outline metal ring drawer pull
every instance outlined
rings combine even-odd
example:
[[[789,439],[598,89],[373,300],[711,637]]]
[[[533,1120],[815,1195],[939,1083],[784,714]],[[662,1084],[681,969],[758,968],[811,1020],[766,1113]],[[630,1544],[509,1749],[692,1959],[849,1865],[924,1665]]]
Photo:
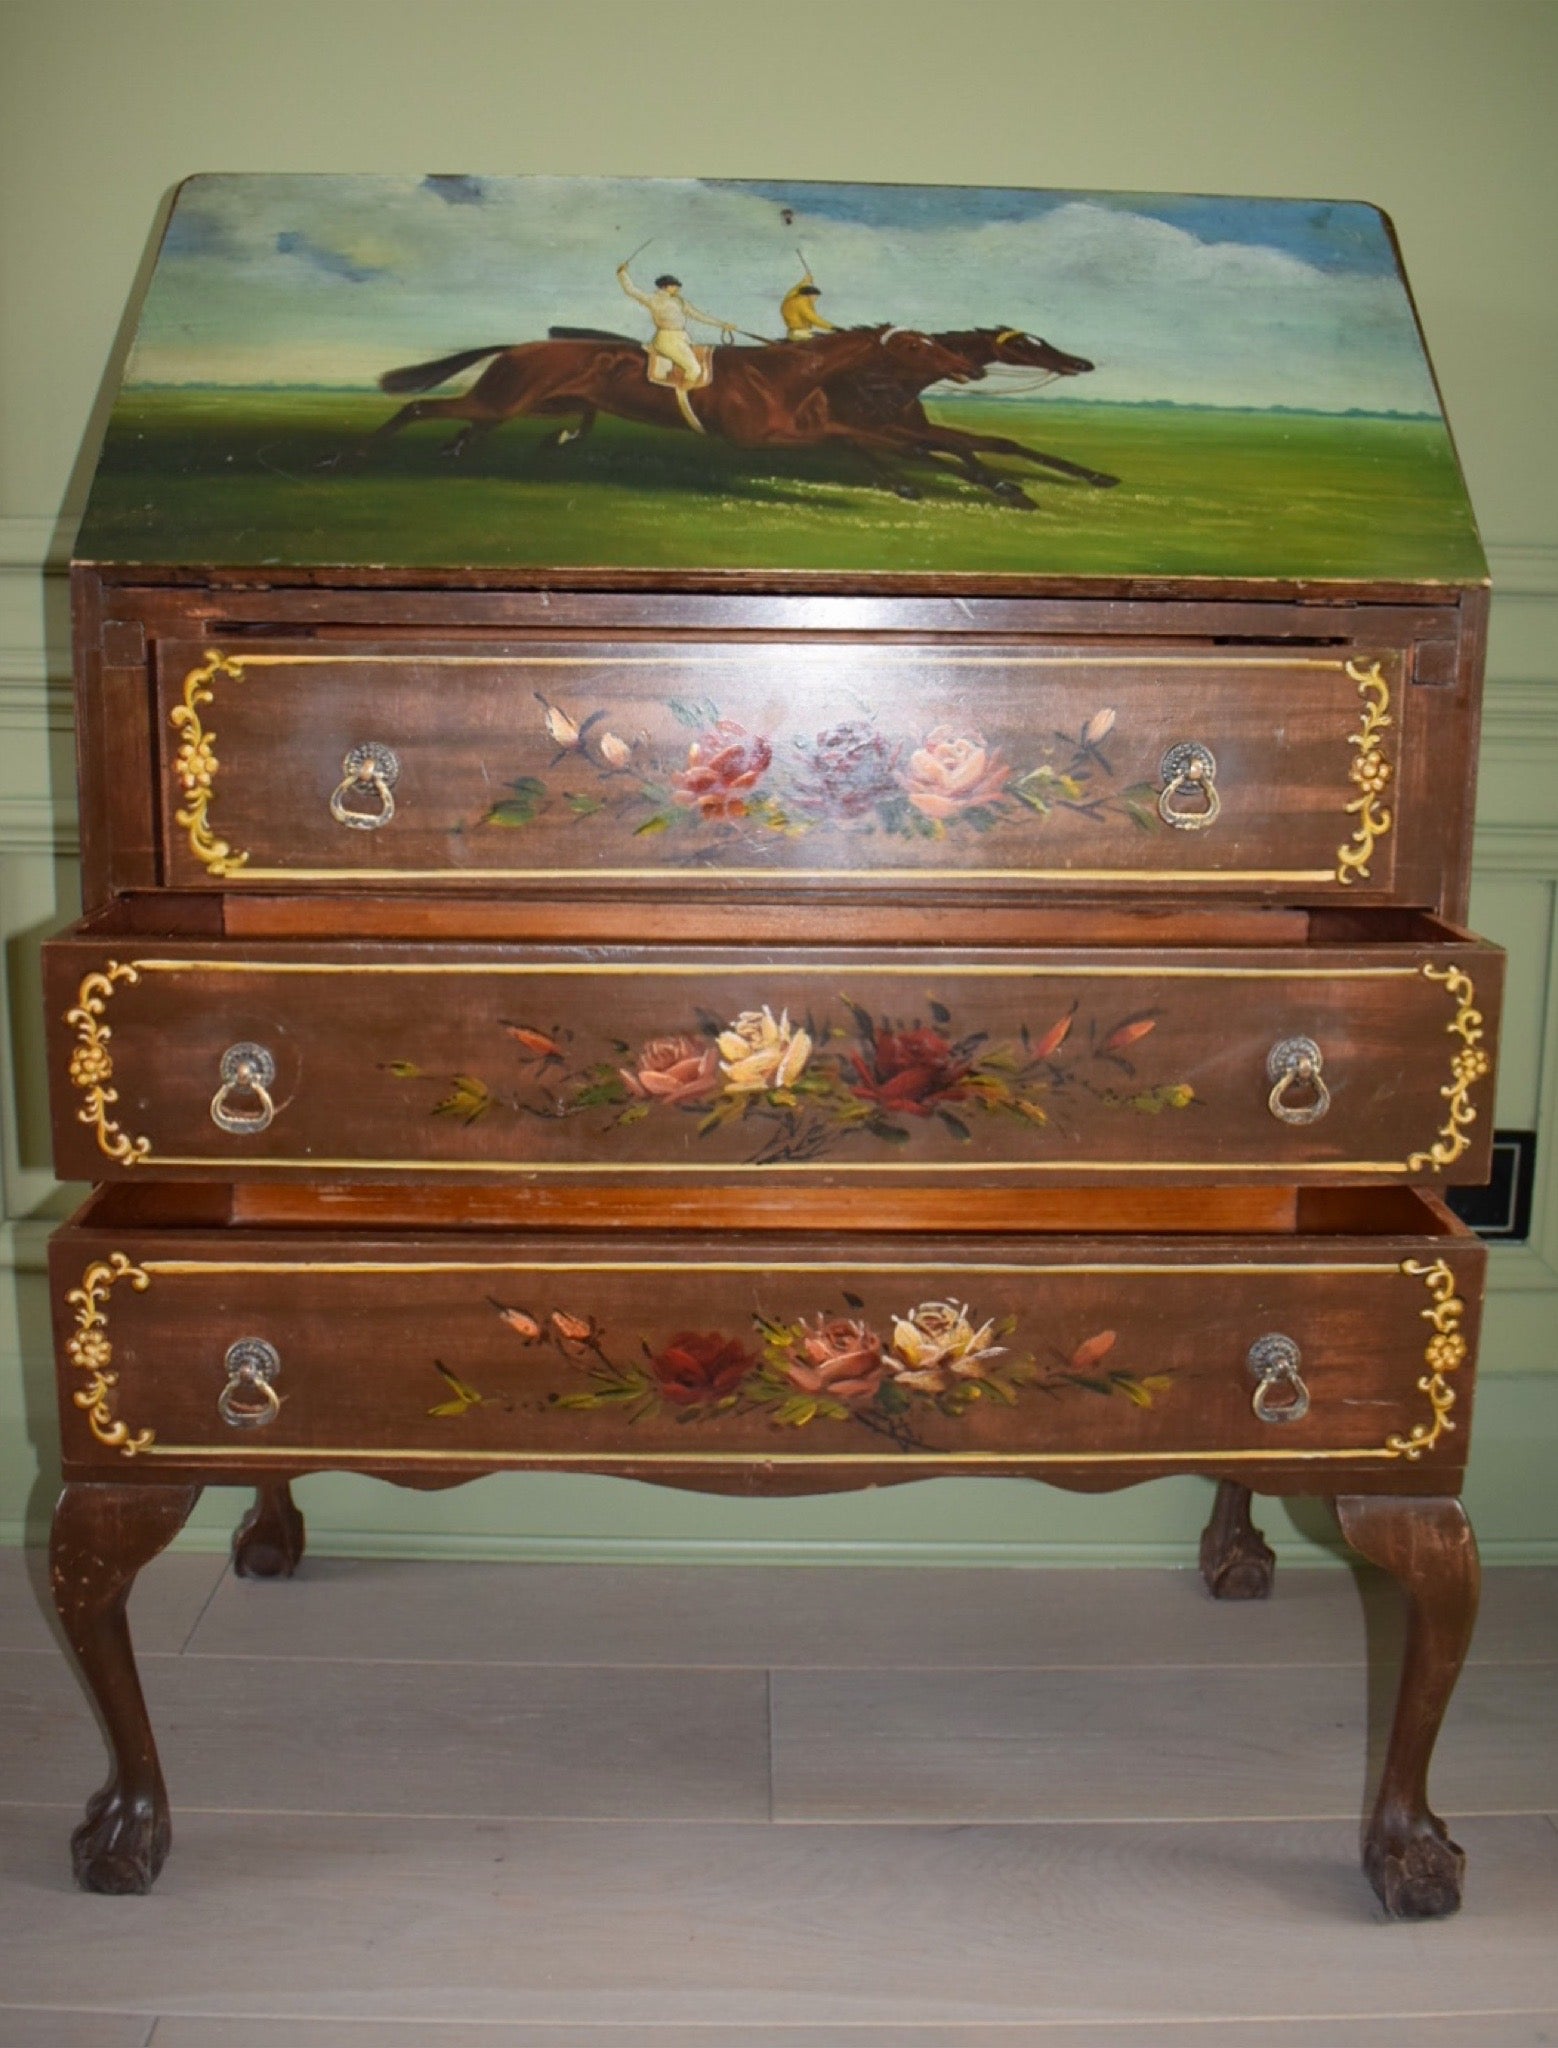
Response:
[[[265,1047],[251,1042],[241,1042],[226,1049],[220,1061],[221,1082],[210,1104],[211,1119],[221,1130],[236,1135],[251,1135],[264,1131],[274,1118],[275,1106],[269,1091],[277,1076],[274,1059]],[[254,1107],[234,1107],[234,1098],[247,1098]]]
[[[1171,747],[1161,759],[1159,775],[1163,785],[1158,800],[1158,810],[1163,821],[1174,828],[1191,831],[1205,829],[1214,823],[1220,814],[1221,802],[1216,786],[1217,763],[1211,750],[1198,742],[1186,741]],[[1199,808],[1183,809],[1176,800],[1191,794],[1198,795],[1201,801]]]
[[[1312,1124],[1325,1116],[1331,1104],[1330,1092],[1323,1078],[1323,1055],[1315,1041],[1302,1035],[1281,1040],[1271,1048],[1266,1060],[1266,1076],[1273,1083],[1267,1100],[1270,1113],[1279,1120],[1292,1125]],[[1310,1090],[1310,1100],[1296,1102],[1288,1100],[1288,1090],[1295,1087]]]
[[[1274,1425],[1299,1421],[1309,1412],[1310,1396],[1300,1372],[1302,1360],[1299,1345],[1284,1334],[1270,1333],[1258,1339],[1251,1345],[1247,1355],[1247,1366],[1258,1382],[1252,1397],[1253,1412],[1262,1423]],[[1274,1402],[1272,1397],[1280,1391],[1287,1397]]]
[[[256,1429],[270,1425],[280,1412],[281,1399],[272,1382],[281,1369],[278,1351],[264,1339],[251,1337],[235,1340],[225,1355],[224,1368],[229,1376],[216,1402],[220,1418],[233,1429]]]
[[[396,814],[392,791],[400,775],[400,764],[393,750],[382,743],[370,741],[354,746],[343,760],[343,779],[330,798],[330,812],[337,822],[351,829],[374,831],[386,826]],[[377,801],[377,809],[349,808],[346,799],[354,793],[363,796],[372,795]]]

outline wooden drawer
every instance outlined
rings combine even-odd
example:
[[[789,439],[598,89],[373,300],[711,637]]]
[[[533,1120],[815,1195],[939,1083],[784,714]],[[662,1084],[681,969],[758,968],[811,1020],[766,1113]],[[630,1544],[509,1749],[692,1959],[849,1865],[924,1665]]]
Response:
[[[110,915],[47,948],[58,1168],[66,1175],[462,1176],[632,1186],[708,1183],[978,1187],[1158,1179],[1382,1181],[1486,1178],[1501,954],[1427,918],[1396,917],[1391,938],[1365,917],[1328,941],[1322,916],[1308,945],[985,949],[625,947],[191,940]]]
[[[576,1468],[757,1490],[859,1484],[938,1471],[1028,1473],[1065,1483],[1118,1484],[1175,1468],[1254,1478],[1263,1488],[1451,1490],[1463,1464],[1485,1251],[1435,1202],[1401,1191],[1370,1200],[1308,1196],[1293,1235],[1161,1238],[1057,1233],[913,1240],[728,1234],[703,1236],[158,1228],[135,1219],[149,1191],[101,1198],[52,1242],[67,1468],[231,1467],[235,1476],[340,1465],[414,1479],[515,1466]]]
[[[1443,788],[1464,781],[1464,761],[1428,770],[1424,690],[1408,681],[1408,651],[1391,643],[1250,645],[980,641],[918,645],[842,639],[526,640],[483,646],[384,634],[323,641],[166,639],[156,651],[162,880],[234,891],[445,887],[688,895],[835,889],[874,895],[1075,891],[1205,893],[1297,901],[1356,898],[1434,903]]]

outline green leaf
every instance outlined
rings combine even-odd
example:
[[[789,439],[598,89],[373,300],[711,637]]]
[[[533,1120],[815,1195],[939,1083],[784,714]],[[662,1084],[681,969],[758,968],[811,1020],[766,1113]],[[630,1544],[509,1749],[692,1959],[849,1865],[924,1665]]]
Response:
[[[936,1113],[941,1123],[959,1140],[966,1143],[971,1141],[972,1135],[970,1127],[958,1117],[946,1109],[939,1109]]]
[[[619,1126],[640,1122],[649,1116],[651,1105],[646,1102],[633,1102],[623,1109],[617,1120]]]
[[[575,817],[581,819],[596,815],[605,808],[604,800],[587,792],[566,793],[566,800]]]
[[[933,998],[928,1001],[928,1010],[934,1022],[942,1026],[950,1026],[952,1019],[952,1014],[948,1006]]]
[[[908,1393],[893,1381],[884,1381],[877,1393],[877,1405],[885,1412],[891,1415],[902,1414],[912,1406]]]
[[[706,724],[714,722],[706,716],[705,705],[677,698],[667,699],[668,708],[679,723],[691,729],[701,731]]]
[[[401,1060],[382,1063],[382,1070],[386,1071],[398,1079],[414,1079],[421,1077],[422,1069],[414,1062]]]
[[[1111,1375],[1112,1381],[1116,1388],[1128,1398],[1133,1404],[1148,1410],[1153,1404],[1152,1394],[1142,1383],[1130,1376],[1120,1373]]]
[[[545,791],[537,785],[537,795],[519,795],[501,800],[491,808],[482,822],[486,824],[516,829],[530,824],[544,807]]]
[[[842,1291],[842,1297],[847,1305],[857,1310],[862,1310],[864,1305],[862,1297],[846,1289]]]
[[[657,813],[635,829],[634,836],[650,836],[665,832],[670,828],[672,820],[664,814]]]
[[[573,1108],[582,1109],[613,1105],[626,1099],[627,1090],[619,1075],[589,1082],[577,1089],[571,1099]]]
[[[908,1130],[874,1116],[864,1127],[873,1135],[884,1142],[901,1146],[908,1145],[911,1141],[911,1134]]]
[[[855,1025],[858,1036],[868,1045],[875,1043],[875,1023],[869,1012],[846,995],[841,998]]]
[[[435,1105],[433,1114],[455,1116],[467,1125],[473,1123],[491,1108],[491,1096],[486,1084],[476,1077],[459,1075],[454,1077],[450,1095]]]

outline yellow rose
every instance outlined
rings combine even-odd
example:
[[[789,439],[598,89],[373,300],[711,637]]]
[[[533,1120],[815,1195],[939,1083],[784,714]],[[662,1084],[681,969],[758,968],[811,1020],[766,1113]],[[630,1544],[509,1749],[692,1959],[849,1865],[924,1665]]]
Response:
[[[983,1380],[987,1363],[1003,1353],[1004,1347],[991,1344],[995,1322],[987,1321],[975,1329],[966,1305],[927,1301],[900,1318],[895,1318],[890,1363],[896,1381],[933,1395],[944,1393],[959,1379]]]
[[[804,1070],[814,1047],[809,1033],[791,1026],[786,1010],[776,1022],[769,1007],[743,1013],[717,1038],[727,1093],[754,1093],[791,1086]]]

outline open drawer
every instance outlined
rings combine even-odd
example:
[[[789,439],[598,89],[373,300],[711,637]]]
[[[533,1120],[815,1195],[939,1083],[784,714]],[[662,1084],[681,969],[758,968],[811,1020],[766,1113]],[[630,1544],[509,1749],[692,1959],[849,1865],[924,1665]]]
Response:
[[[585,1186],[757,1185],[988,1188],[1149,1179],[1290,1182],[1476,1181],[1486,1177],[1502,954],[1424,915],[1310,916],[1303,941],[1236,945],[817,946],[763,945],[612,946],[187,937],[168,929],[174,906],[127,903],[85,922],[47,948],[57,1166],[65,1176],[480,1178]]]
[[[747,1490],[808,1490],[949,1472],[1017,1473],[1096,1487],[1183,1470],[1248,1479],[1267,1490],[1453,1491],[1462,1469],[1485,1250],[1435,1199],[1410,1192],[1301,1194],[1291,1231],[1152,1236],[1093,1228],[907,1238],[765,1233],[612,1233],[232,1224],[225,1190],[106,1189],[52,1241],[66,1468],[158,1476],[184,1465],[253,1479],[337,1466],[411,1479],[519,1467],[580,1469]]]
[[[1443,691],[1416,682],[1413,647],[1357,622],[1358,639],[1277,640],[1001,638],[970,633],[912,645],[853,635],[469,637],[342,629],[320,636],[167,637],[155,650],[159,878],[177,887],[306,891],[328,888],[601,890],[648,899],[788,889],[986,899],[1001,891],[1222,894],[1285,901],[1436,901],[1443,809]]]

